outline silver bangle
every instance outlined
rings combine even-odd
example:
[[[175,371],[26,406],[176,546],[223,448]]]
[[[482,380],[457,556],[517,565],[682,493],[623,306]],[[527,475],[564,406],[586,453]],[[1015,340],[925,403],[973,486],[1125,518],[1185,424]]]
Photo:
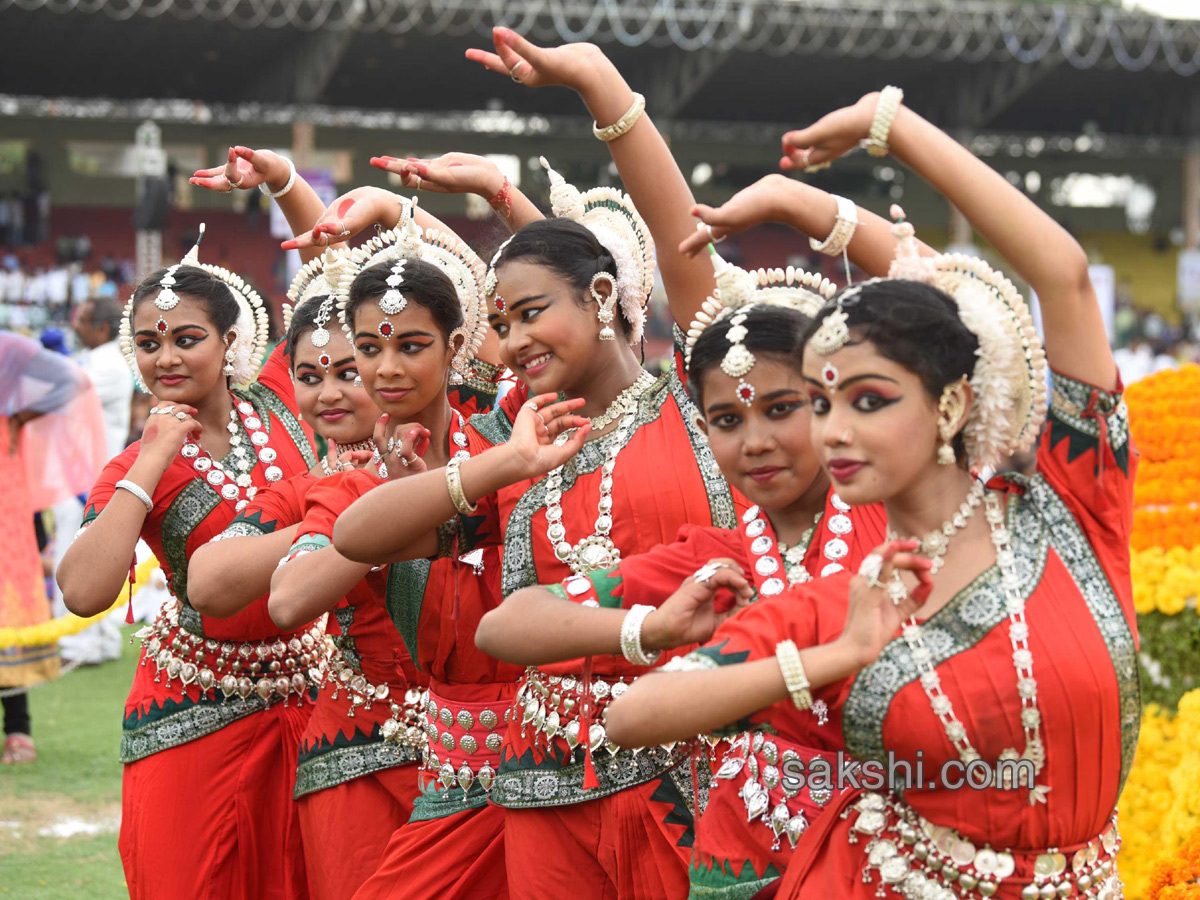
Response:
[[[278,192],[273,192],[265,181],[258,185],[260,191],[266,196],[272,199],[279,199],[288,193],[294,186],[297,176],[296,168],[292,161],[285,157],[281,157],[287,164],[289,168],[289,177],[285,185]]]
[[[153,511],[153,502],[149,494],[141,487],[135,483],[127,479],[123,479],[116,482],[115,488],[127,491],[132,494],[141,501],[147,512]]]
[[[641,639],[642,627],[647,616],[656,608],[648,605],[634,605],[627,614],[622,623],[620,641],[623,656],[631,663],[635,665],[648,666],[654,665],[662,654],[659,650],[647,655],[642,646]]]
[[[837,212],[834,226],[827,238],[821,243],[814,238],[810,238],[810,245],[813,250],[830,256],[840,256],[853,237],[858,225],[858,214],[856,205],[851,201],[841,196],[833,195],[837,205]]]

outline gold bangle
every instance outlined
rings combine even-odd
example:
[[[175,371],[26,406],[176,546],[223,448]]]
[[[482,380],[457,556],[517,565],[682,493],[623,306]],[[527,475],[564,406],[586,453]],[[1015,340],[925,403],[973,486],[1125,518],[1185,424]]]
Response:
[[[884,157],[889,153],[888,141],[889,133],[904,96],[903,91],[896,86],[887,86],[881,92],[869,131],[869,135],[864,144],[869,155],[876,157]]]
[[[805,673],[796,644],[791,640],[786,640],[776,644],[776,657],[792,701],[796,708],[802,711],[812,707],[813,701],[809,688],[810,684]]]
[[[596,138],[605,142],[610,142],[624,135],[634,126],[645,110],[645,98],[642,94],[634,92],[632,105],[619,120],[611,125],[601,128],[597,123],[593,121],[593,133]]]
[[[477,505],[469,504],[462,486],[459,470],[461,459],[451,459],[445,468],[445,475],[450,498],[457,511],[464,515],[474,514],[477,510]]]

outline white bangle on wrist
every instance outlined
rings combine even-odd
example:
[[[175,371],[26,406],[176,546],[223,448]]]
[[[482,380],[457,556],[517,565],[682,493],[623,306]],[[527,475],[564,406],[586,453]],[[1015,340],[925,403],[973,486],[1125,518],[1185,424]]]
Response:
[[[802,664],[796,644],[791,640],[786,640],[776,644],[776,657],[791,699],[796,708],[802,711],[812,707],[813,701],[810,691],[810,685]]]
[[[272,199],[279,199],[288,193],[294,186],[297,176],[296,168],[292,161],[285,157],[280,157],[289,166],[289,176],[284,186],[278,192],[273,192],[265,181],[258,186],[260,191],[266,196]]]
[[[661,655],[660,650],[647,654],[642,647],[641,638],[642,630],[646,617],[656,608],[648,605],[634,605],[627,614],[622,624],[620,639],[622,654],[628,661],[636,665],[647,666],[654,665]]]
[[[891,128],[904,96],[903,91],[896,86],[887,86],[881,92],[869,130],[869,135],[863,143],[869,155],[876,157],[885,157],[889,151],[888,139]]]
[[[853,202],[844,197],[837,195],[832,195],[836,201],[837,209],[835,223],[830,233],[822,243],[810,237],[810,245],[813,250],[834,257],[841,255],[853,237],[859,223],[857,208]]]
[[[115,488],[129,492],[142,502],[147,512],[153,511],[153,502],[150,496],[145,490],[135,483],[127,479],[123,479],[116,482]]]

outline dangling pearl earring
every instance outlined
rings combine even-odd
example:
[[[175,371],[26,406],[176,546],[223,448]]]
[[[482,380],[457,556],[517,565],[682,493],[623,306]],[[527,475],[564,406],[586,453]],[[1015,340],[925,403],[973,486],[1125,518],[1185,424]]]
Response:
[[[966,400],[961,387],[964,380],[960,379],[944,388],[938,404],[939,420],[938,424],[939,442],[937,453],[937,460],[940,465],[954,465],[958,460],[952,443],[955,436],[955,426],[966,406]]]
[[[225,363],[223,370],[224,374],[230,376],[234,375],[235,371],[234,361],[235,357],[233,345],[232,341],[227,347],[224,355]]]
[[[599,334],[599,339],[603,341],[614,341],[616,336],[612,324],[615,317],[615,308],[617,300],[616,286],[611,276],[603,271],[594,275],[589,286],[589,290],[592,297],[598,305],[597,318],[603,326]],[[604,299],[596,289],[597,281],[608,280],[611,289],[608,298]]]

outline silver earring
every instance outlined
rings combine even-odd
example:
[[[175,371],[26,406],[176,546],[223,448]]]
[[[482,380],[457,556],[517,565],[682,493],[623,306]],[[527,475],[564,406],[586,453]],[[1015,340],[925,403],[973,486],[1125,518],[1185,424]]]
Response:
[[[223,370],[224,374],[231,376],[235,373],[235,368],[234,364],[235,356],[232,341],[227,348],[224,355],[225,363]]]
[[[589,286],[589,290],[598,307],[597,317],[603,327],[599,334],[599,339],[603,341],[614,341],[616,336],[612,324],[615,317],[615,310],[617,299],[616,286],[611,276],[603,271],[594,275]],[[596,287],[597,281],[607,280],[611,287],[609,295],[607,299],[602,298]]]

